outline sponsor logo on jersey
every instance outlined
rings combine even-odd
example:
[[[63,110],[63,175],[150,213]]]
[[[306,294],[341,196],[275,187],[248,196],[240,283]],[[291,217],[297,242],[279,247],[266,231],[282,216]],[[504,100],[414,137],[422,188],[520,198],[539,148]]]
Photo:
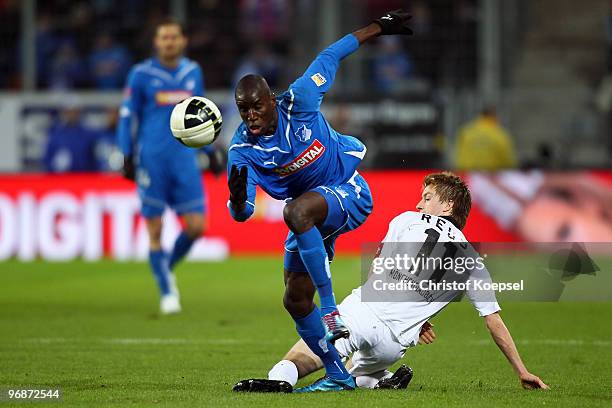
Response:
[[[311,78],[315,84],[319,87],[326,83],[327,81],[325,77],[320,73],[317,73],[313,75],[312,74]]]
[[[317,160],[323,155],[325,148],[316,138],[312,144],[299,155],[299,156],[289,163],[281,167],[275,168],[274,172],[281,177],[286,177],[308,166]]]
[[[178,103],[191,96],[192,96],[192,92],[183,90],[165,90],[156,92],[155,96],[156,104],[160,106],[165,105],[174,105]]]
[[[295,135],[300,141],[305,143],[306,142],[310,140],[312,134],[312,130],[307,128],[306,125],[302,125],[295,133]]]

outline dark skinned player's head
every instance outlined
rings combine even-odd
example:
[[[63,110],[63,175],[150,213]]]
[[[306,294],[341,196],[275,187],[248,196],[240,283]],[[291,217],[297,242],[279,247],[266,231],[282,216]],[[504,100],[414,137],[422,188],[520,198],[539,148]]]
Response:
[[[256,136],[271,135],[276,131],[278,116],[276,109],[276,100],[266,81],[262,76],[249,74],[243,77],[238,83],[235,92],[235,99],[241,118],[251,133]]]

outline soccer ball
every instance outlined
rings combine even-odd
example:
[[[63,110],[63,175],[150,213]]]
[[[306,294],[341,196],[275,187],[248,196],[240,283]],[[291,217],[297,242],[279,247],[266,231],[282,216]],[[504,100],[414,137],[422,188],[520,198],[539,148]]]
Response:
[[[222,125],[222,118],[219,108],[210,100],[200,96],[192,96],[177,104],[172,111],[170,122],[170,128],[175,138],[184,145],[194,148],[199,148],[212,143],[216,140],[220,133]]]

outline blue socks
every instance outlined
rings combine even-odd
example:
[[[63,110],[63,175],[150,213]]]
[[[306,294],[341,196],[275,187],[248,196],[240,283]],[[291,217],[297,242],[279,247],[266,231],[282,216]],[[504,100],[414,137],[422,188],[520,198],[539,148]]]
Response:
[[[169,278],[170,272],[167,259],[166,253],[162,250],[158,250],[154,251],[149,251],[149,260],[153,274],[157,282],[160,292],[162,296],[170,294],[170,287]]]
[[[315,227],[301,234],[296,234],[297,243],[300,256],[311,278],[317,289],[321,304],[321,313],[324,315],[335,311],[337,307],[332,287],[331,278],[327,253],[324,246],[322,236],[317,228]]]
[[[330,343],[325,340],[325,330],[321,321],[321,313],[315,304],[313,311],[303,318],[295,319],[296,327],[299,334],[304,341],[315,354],[320,357],[325,367],[327,376],[336,379],[343,380],[347,379],[350,375],[342,362],[335,347]]]
[[[196,240],[192,240],[183,230],[177,238],[175,242],[173,250],[170,256],[169,263],[169,269],[172,271],[175,265],[188,253],[192,246],[195,241]]]

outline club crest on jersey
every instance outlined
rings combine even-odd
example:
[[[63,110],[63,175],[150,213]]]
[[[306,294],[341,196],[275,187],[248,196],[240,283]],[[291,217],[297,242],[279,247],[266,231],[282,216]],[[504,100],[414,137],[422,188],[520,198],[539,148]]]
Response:
[[[306,142],[310,140],[312,134],[312,130],[309,129],[305,126],[307,125],[303,125],[295,132],[295,136],[299,139],[298,140],[305,143]]]
[[[312,144],[299,155],[299,156],[289,163],[280,167],[275,168],[274,171],[279,177],[286,177],[308,166],[317,160],[323,155],[325,148],[316,138]]]
[[[320,87],[327,82],[326,78],[320,73],[315,73],[315,74],[311,76],[312,81],[318,86],[316,87]]]

